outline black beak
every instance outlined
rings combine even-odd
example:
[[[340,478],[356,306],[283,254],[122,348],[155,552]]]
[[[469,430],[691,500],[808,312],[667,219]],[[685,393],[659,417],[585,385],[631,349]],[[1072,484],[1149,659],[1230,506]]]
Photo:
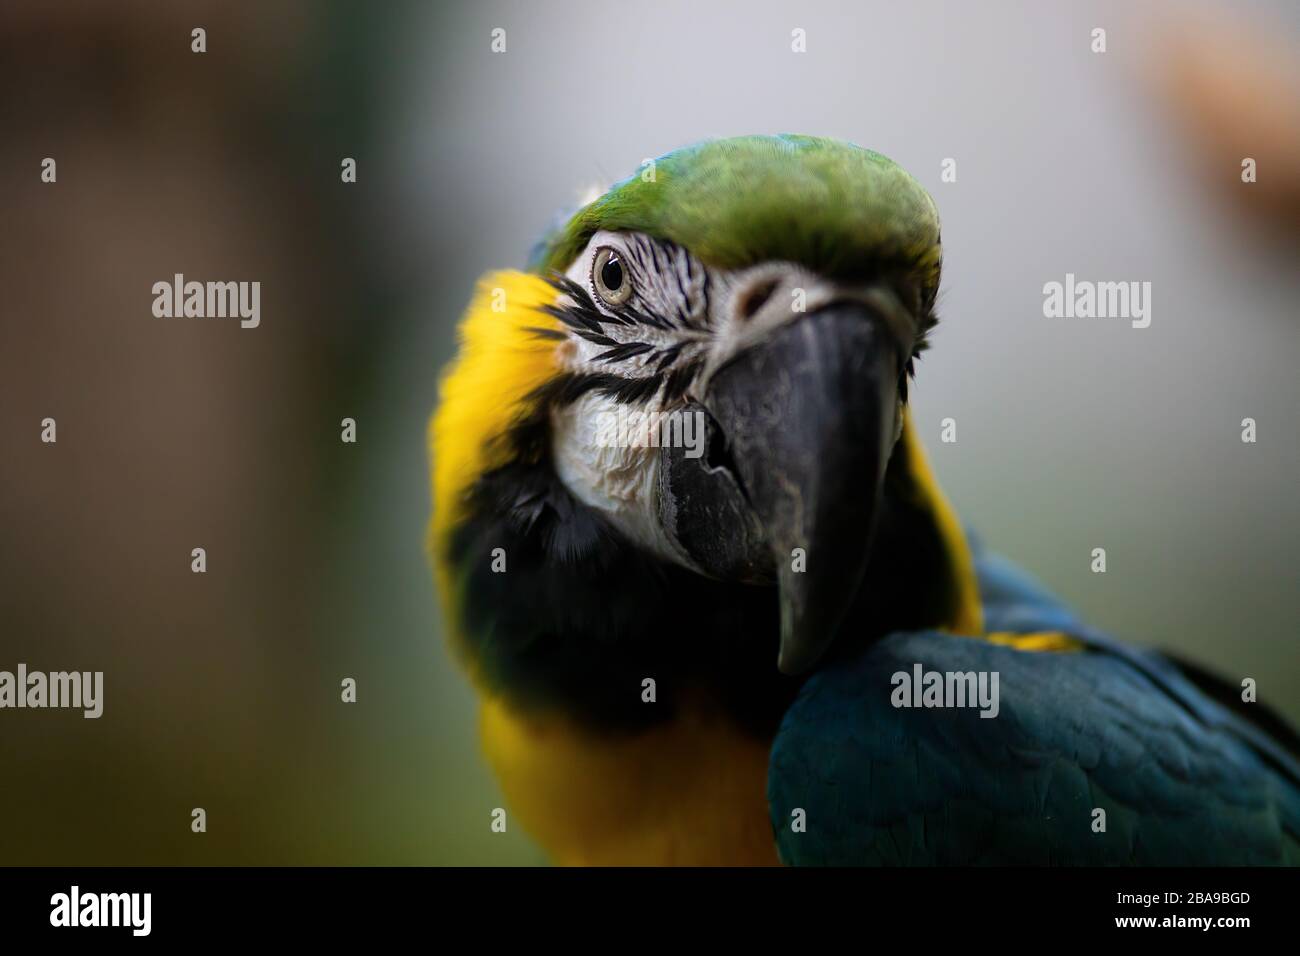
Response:
[[[867,562],[883,477],[896,433],[900,366],[898,349],[881,319],[863,304],[844,303],[831,305],[778,330],[768,341],[744,352],[717,371],[708,384],[705,404],[723,434],[738,483],[759,523],[775,569],[780,592],[780,671],[792,675],[811,668],[831,643],[859,591]]]

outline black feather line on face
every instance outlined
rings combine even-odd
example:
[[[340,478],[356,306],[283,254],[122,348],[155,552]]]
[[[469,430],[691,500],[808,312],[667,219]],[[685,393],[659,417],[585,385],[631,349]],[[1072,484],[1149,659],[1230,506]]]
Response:
[[[637,405],[646,403],[658,392],[662,384],[662,378],[655,376],[636,378],[626,378],[610,373],[580,373],[572,387],[580,395],[592,390],[611,398],[621,404]]]
[[[539,307],[541,311],[554,317],[579,334],[602,334],[603,328],[600,315],[594,317],[585,313],[581,308],[573,307],[564,307],[552,304],[547,304]]]
[[[663,331],[669,331],[677,327],[668,319],[657,315],[633,308],[627,308],[625,311],[627,315],[634,323],[651,327]]]
[[[670,365],[681,353],[685,343],[672,344],[661,349],[648,342],[621,342],[606,334],[604,326],[608,324],[649,327],[661,331],[672,331],[682,327],[668,319],[627,305],[615,317],[599,309],[588,290],[562,274],[554,273],[546,279],[555,289],[573,300],[571,305],[548,304],[539,306],[539,310],[560,320],[572,335],[606,348],[591,361],[613,363],[648,354],[652,355],[653,367],[646,376],[626,377],[610,372],[566,373],[547,383],[529,397],[536,408],[546,411],[572,403],[592,390],[623,404],[644,404],[654,398],[665,384],[669,385],[669,401],[679,399],[701,368],[699,361],[673,372],[668,371]],[[567,333],[552,330],[542,337],[563,340]]]
[[[654,368],[654,374],[658,375],[663,373],[667,366],[673,362],[683,349],[685,343],[678,343],[663,350],[658,356],[657,363]]]
[[[578,333],[602,334],[604,325],[610,324],[628,327],[643,326],[662,331],[671,331],[676,327],[668,318],[628,305],[621,308],[610,307],[610,312],[601,311],[587,289],[562,274],[554,273],[545,280],[560,292],[569,296],[573,301],[573,305],[563,306],[548,304],[540,307],[541,311],[553,316]]]
[[[563,341],[569,337],[566,333],[558,330],[538,327],[529,327],[525,330],[537,338],[546,340]]]
[[[655,347],[651,344],[638,342],[632,342],[618,345],[595,356],[593,361],[613,362],[620,361],[643,354],[649,351],[653,351]]]
[[[665,404],[670,404],[680,400],[691,385],[703,364],[702,360],[697,359],[673,371],[669,376],[664,388],[664,398]]]
[[[561,306],[551,303],[541,306],[540,310],[555,317],[576,331],[583,330],[600,335],[605,324],[624,325],[632,324],[628,320],[620,316],[610,316],[600,310],[585,288],[561,274],[553,274],[545,280],[559,292],[569,296],[574,302],[568,306]]]
[[[708,323],[711,312],[711,280],[709,271],[699,267],[702,274],[702,280],[700,286],[702,298],[702,307],[699,313],[702,321],[697,323],[688,315],[685,322],[685,327],[692,330],[701,331]],[[693,276],[697,266],[695,262],[692,258],[690,268]]]
[[[620,344],[615,340],[605,335],[579,330],[573,330],[574,333],[585,340],[608,348],[613,348]]]

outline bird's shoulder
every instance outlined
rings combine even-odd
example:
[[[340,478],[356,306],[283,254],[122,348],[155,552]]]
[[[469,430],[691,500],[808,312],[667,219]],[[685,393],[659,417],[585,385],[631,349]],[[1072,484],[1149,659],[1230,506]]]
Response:
[[[893,634],[851,660],[841,661],[810,678],[786,716],[772,748],[768,787],[770,812],[781,857],[793,864],[1067,864],[1300,863],[1300,771],[1282,743],[1222,707],[1158,655],[1125,647],[1083,626],[1071,611],[1011,564],[981,556],[979,567],[988,630],[1065,634],[1066,641],[995,642],[932,631]]]

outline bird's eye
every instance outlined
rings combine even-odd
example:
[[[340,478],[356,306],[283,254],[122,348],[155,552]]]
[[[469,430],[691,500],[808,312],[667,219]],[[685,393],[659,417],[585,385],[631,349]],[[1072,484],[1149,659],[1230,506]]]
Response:
[[[608,247],[602,247],[597,252],[593,262],[592,275],[592,285],[594,290],[607,305],[618,306],[628,301],[632,292],[630,277],[618,251]]]

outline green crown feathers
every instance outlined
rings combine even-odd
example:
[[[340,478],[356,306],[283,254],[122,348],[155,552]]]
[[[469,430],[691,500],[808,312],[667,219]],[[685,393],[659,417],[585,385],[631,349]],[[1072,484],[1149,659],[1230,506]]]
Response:
[[[578,211],[563,227],[542,241],[530,265],[536,272],[564,271],[598,230],[639,231],[680,244],[705,263],[720,268],[738,268],[770,260],[792,261],[835,278],[869,277],[885,272],[901,272],[918,281],[927,312],[939,285],[941,262],[940,227],[935,201],[913,177],[887,157],[855,145],[825,138],[785,134],[776,136],[750,136],[711,141],[675,150],[613,187],[601,197]]]

